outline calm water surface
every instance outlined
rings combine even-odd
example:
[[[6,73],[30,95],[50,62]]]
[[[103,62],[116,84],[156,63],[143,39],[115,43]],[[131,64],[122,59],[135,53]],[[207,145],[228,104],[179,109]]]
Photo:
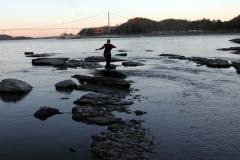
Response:
[[[163,160],[240,160],[240,154],[240,80],[240,76],[236,74],[235,69],[210,69],[204,66],[200,67],[189,61],[170,60],[166,58],[161,58],[157,55],[164,53],[206,57],[221,57],[225,59],[240,59],[240,56],[215,50],[219,48],[237,46],[227,40],[240,36],[226,35],[222,36],[193,36],[171,37],[133,38],[127,38],[111,39],[113,43],[120,49],[128,49],[128,59],[145,63],[145,67],[129,68],[118,67],[122,70],[127,70],[131,76],[127,79],[135,81],[131,88],[140,89],[133,94],[142,96],[142,101],[136,101],[131,110],[140,109],[149,113],[142,117],[145,121],[144,125],[149,128],[155,139],[154,153],[151,159]],[[75,91],[71,93],[62,93],[55,91],[54,84],[62,80],[68,79],[75,74],[89,74],[90,70],[76,69],[69,69],[65,71],[60,71],[50,67],[36,67],[31,65],[31,59],[24,56],[24,51],[33,51],[37,53],[57,53],[54,57],[61,57],[82,58],[94,55],[102,55],[101,51],[95,53],[94,49],[100,47],[106,39],[84,39],[80,40],[40,40],[18,41],[0,41],[0,79],[13,78],[24,80],[34,86],[33,90],[28,96],[11,98],[0,95],[0,160],[6,160],[25,159],[23,160],[40,159],[50,160],[55,159],[63,160],[88,159],[91,140],[91,135],[105,130],[105,127],[99,127],[73,121],[70,113],[73,106],[73,101],[87,92]],[[33,117],[33,113],[40,107],[45,105],[55,107],[67,113],[63,115],[57,115],[43,122]],[[81,150],[76,153],[69,152],[69,147],[77,147]],[[130,118],[135,116],[115,113],[124,118]],[[155,52],[145,52],[151,49]],[[62,101],[61,98],[70,98]],[[113,54],[118,53],[114,50]]]

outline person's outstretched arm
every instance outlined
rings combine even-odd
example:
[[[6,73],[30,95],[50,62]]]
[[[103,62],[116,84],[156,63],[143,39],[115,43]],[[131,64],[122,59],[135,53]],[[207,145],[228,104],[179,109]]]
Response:
[[[105,45],[104,45],[100,48],[95,50],[98,51],[96,50],[101,50],[105,48]]]

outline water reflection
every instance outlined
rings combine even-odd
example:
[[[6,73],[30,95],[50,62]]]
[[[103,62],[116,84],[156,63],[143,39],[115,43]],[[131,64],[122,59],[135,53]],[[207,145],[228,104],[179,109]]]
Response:
[[[15,103],[19,102],[24,99],[27,95],[28,94],[16,94],[4,93],[0,93],[0,98],[3,102],[8,103]]]

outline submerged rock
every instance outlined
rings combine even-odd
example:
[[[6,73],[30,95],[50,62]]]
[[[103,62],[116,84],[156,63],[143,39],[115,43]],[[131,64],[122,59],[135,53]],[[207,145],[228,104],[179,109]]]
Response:
[[[126,67],[132,67],[143,66],[144,64],[138,62],[128,61],[127,62],[123,62],[122,65]]]
[[[85,58],[85,60],[83,61],[88,62],[104,62],[107,60],[102,56],[93,56]],[[118,62],[125,61],[125,60],[112,57],[111,60],[111,62]]]
[[[130,87],[131,86],[129,82],[121,79],[111,78],[102,77],[94,76],[77,75],[75,75],[71,77],[75,78],[79,80],[81,84],[90,84],[98,86],[117,88],[119,89],[128,90]]]
[[[116,51],[120,52],[130,52],[128,50],[124,49],[120,49]]]
[[[233,39],[229,41],[239,44],[240,44],[240,38],[236,38],[238,39]]]
[[[154,52],[154,50],[144,50],[147,52]]]
[[[78,88],[77,87],[77,85],[74,81],[70,80],[65,80],[63,81],[62,81],[56,84],[55,86],[57,90],[63,90],[68,89],[66,90],[70,89],[70,90]]]
[[[141,122],[135,120],[131,120],[125,122],[113,124],[108,127],[108,131],[102,133],[98,135],[93,135],[92,137],[91,152],[91,159],[93,160],[110,159],[115,159],[115,160],[119,159],[138,160],[145,160],[149,159],[148,154],[152,152],[153,140],[153,139],[149,134],[147,130],[142,127]]]
[[[69,58],[36,58],[38,59],[33,59],[32,62],[33,65],[40,66],[63,66],[65,63]]]
[[[27,83],[23,81],[15,79],[5,79],[0,82],[0,92],[3,93],[14,93],[25,94],[29,93],[32,89],[33,87]]]
[[[54,108],[48,107],[40,107],[39,110],[34,113],[34,117],[35,117],[41,120],[47,120],[48,118],[57,114],[62,114],[59,110]]]

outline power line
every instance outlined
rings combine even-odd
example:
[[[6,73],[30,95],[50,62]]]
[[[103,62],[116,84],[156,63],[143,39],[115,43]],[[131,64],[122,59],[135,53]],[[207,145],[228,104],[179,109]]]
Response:
[[[48,28],[46,27],[51,27],[63,25],[70,24],[77,22],[83,21],[95,18],[103,15],[107,13],[105,11],[104,13],[98,14],[96,15],[83,18],[70,21],[56,24],[48,25],[37,27],[24,28],[20,28],[4,29],[0,29],[0,31],[11,31],[26,30],[53,30],[68,29],[81,29],[79,28]]]

